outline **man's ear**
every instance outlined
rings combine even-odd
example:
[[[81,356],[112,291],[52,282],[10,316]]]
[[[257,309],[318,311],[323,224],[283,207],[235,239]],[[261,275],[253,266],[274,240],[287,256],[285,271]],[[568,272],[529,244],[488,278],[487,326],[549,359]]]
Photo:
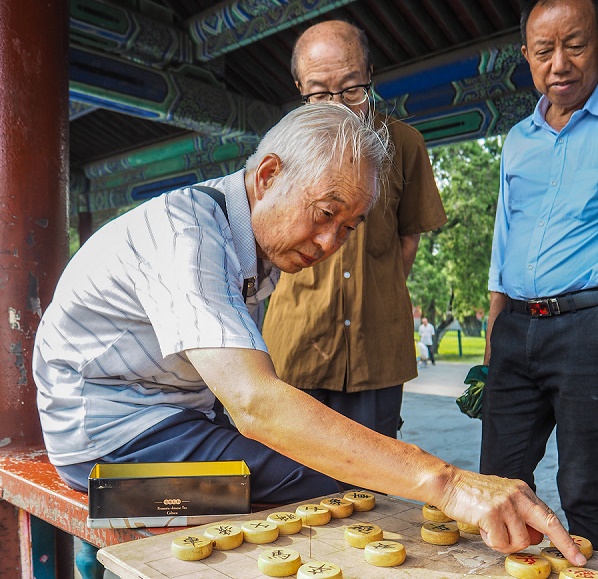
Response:
[[[528,53],[527,46],[522,44],[521,49],[522,54],[528,63],[529,63]]]
[[[274,178],[279,174],[282,169],[282,162],[279,156],[274,153],[269,153],[261,160],[256,170],[255,181],[256,186],[255,195],[256,199],[262,199],[272,184]]]

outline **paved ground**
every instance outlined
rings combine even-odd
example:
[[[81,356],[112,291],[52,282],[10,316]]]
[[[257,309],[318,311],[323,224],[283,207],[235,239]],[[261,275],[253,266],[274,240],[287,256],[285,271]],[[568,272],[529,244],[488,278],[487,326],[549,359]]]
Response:
[[[481,421],[469,418],[460,411],[455,400],[466,388],[463,381],[471,365],[462,363],[437,361],[436,366],[429,365],[420,368],[418,377],[405,385],[402,415],[405,422],[401,432],[403,440],[417,445],[427,451],[455,465],[474,471],[478,471],[481,435]],[[557,456],[554,432],[547,446],[547,451],[536,471],[537,495],[551,507],[564,523],[566,523],[556,488]]]

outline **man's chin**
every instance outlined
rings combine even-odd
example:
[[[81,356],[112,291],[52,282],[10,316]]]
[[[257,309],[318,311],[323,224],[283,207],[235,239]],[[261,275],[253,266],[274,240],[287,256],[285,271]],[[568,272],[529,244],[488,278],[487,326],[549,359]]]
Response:
[[[288,273],[297,273],[302,270],[313,266],[322,261],[322,259],[314,260],[309,261],[303,258],[301,253],[291,255],[289,259],[272,259],[272,263],[283,272]]]
[[[278,264],[274,263],[282,272],[291,274],[296,273],[306,268],[304,266],[300,266],[296,264],[288,264],[290,263]]]

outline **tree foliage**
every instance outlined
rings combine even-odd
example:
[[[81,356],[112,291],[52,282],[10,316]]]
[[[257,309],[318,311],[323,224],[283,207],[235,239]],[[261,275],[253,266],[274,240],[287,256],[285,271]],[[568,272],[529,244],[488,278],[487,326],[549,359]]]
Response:
[[[437,182],[448,219],[448,223],[439,230],[422,234],[418,252],[408,283],[413,303],[420,306],[424,314],[440,328],[449,324],[454,317],[464,325],[481,310],[487,311],[489,303],[487,284],[494,222],[499,185],[500,157],[502,139],[498,137],[480,141],[471,141],[434,148],[430,154]]]

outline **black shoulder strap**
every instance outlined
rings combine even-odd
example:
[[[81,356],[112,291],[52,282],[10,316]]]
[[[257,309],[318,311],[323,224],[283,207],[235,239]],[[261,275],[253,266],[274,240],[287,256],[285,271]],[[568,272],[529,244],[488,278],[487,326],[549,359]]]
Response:
[[[222,210],[228,221],[228,214],[227,212],[225,195],[220,191],[214,188],[206,186],[200,185],[196,185],[192,188],[199,190],[204,193],[210,196],[219,206]]]
[[[224,194],[220,191],[211,187],[200,185],[195,185],[193,188],[198,190],[210,196],[219,206],[228,220],[228,214],[226,206],[226,199]],[[256,278],[246,278],[244,282],[242,294],[245,301],[246,300],[250,289],[255,290]]]

